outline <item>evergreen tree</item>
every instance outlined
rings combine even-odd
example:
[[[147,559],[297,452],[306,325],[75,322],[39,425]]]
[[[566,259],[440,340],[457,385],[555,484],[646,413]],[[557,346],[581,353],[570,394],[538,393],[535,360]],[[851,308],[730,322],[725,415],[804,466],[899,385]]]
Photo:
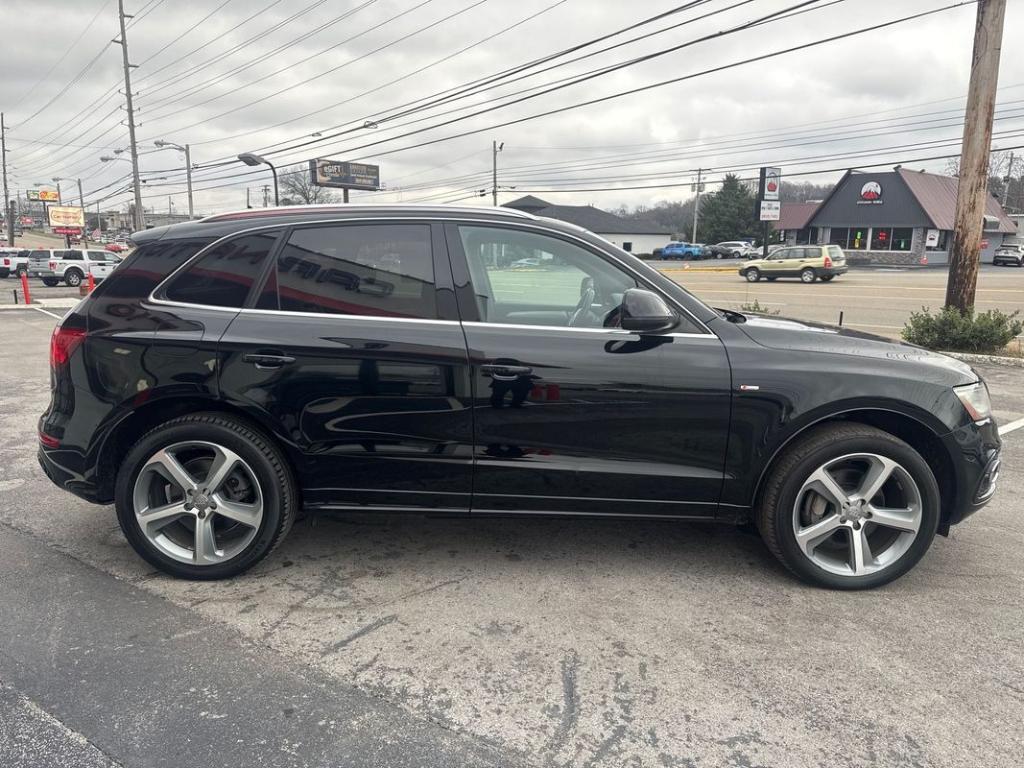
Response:
[[[702,199],[698,230],[698,239],[705,243],[714,243],[746,237],[756,237],[759,232],[759,225],[754,216],[755,196],[740,180],[738,176],[731,174],[726,176],[720,188],[715,192]]]

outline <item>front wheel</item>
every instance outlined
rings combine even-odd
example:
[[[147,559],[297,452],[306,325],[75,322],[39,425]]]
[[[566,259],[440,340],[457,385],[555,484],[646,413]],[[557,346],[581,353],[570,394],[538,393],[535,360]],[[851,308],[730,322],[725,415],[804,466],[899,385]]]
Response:
[[[128,541],[140,556],[157,568],[175,577],[206,580],[231,577],[246,571],[269,554],[284,539],[294,520],[298,500],[294,480],[281,452],[269,439],[244,422],[213,413],[190,415],[170,421],[143,436],[127,454],[117,479],[114,499],[119,523]]]
[[[939,521],[939,489],[930,467],[910,445],[888,433],[865,424],[828,424],[815,429],[786,451],[767,480],[758,511],[758,527],[769,549],[788,568],[811,585],[839,589],[865,589],[880,586],[904,575],[924,556],[934,537]]]
[[[78,287],[82,283],[84,276],[78,269],[68,269],[64,276],[64,280],[67,285],[71,287]]]
[[[748,282],[757,283],[760,279],[760,271],[756,268],[749,268],[745,273],[745,278]]]

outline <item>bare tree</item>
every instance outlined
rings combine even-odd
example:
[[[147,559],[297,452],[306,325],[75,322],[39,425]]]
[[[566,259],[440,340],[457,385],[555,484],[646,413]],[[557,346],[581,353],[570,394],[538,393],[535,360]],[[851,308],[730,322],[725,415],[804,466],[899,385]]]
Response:
[[[1007,172],[1010,161],[1011,153],[1007,151],[994,149],[990,154],[989,163],[989,178],[1001,177]],[[947,159],[946,167],[946,171],[950,176],[959,177],[960,173],[960,156]]]
[[[331,189],[313,184],[308,166],[295,166],[283,172],[280,179],[282,205],[299,205],[333,203],[338,201],[338,195]]]

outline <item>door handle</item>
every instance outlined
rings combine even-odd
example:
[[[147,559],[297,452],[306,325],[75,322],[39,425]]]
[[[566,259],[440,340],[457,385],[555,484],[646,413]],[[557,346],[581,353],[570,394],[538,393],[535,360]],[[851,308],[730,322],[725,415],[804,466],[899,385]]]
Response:
[[[533,373],[533,368],[526,366],[502,364],[485,364],[480,366],[482,372],[490,374],[493,379],[503,381],[513,381],[523,376],[526,376]]]
[[[291,363],[295,362],[295,357],[279,354],[250,353],[243,355],[243,362],[253,363],[257,369],[267,369],[278,368]]]

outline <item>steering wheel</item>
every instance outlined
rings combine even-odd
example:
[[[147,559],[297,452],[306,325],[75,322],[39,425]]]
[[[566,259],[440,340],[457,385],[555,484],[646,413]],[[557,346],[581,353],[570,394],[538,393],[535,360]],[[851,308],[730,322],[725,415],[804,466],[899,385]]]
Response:
[[[580,298],[576,306],[570,315],[568,327],[578,327],[587,316],[592,314],[592,306],[596,297],[596,293],[593,286],[593,279],[588,277],[583,279],[581,285]]]

